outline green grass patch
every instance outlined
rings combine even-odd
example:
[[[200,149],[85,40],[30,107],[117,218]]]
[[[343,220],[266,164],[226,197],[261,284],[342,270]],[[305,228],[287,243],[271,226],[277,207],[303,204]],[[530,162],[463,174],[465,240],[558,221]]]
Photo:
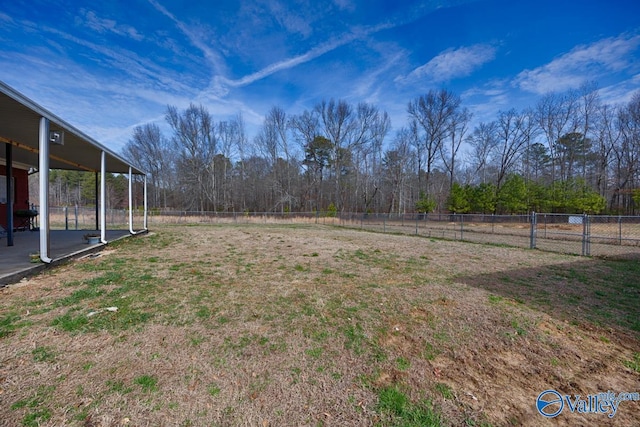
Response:
[[[217,396],[221,391],[220,387],[217,384],[213,383],[207,387],[208,394],[213,397]]]
[[[440,393],[443,398],[450,400],[452,400],[455,396],[452,389],[446,384],[442,383],[436,383],[434,387],[436,391]]]
[[[32,352],[33,357],[34,361],[39,362],[51,362],[55,361],[55,354],[53,350],[49,347],[43,346],[37,346]]]
[[[346,349],[354,351],[354,353],[358,354],[362,354],[364,349],[363,348],[364,344],[367,342],[367,338],[361,325],[359,323],[354,325],[350,325],[343,329],[345,340],[344,346]]]
[[[94,287],[87,287],[73,292],[72,294],[67,297],[57,300],[55,304],[57,306],[69,306],[78,304],[82,301],[88,299],[94,299],[99,297],[105,293],[105,291],[101,289]]]
[[[109,391],[121,394],[126,394],[131,392],[134,390],[130,387],[127,387],[123,381],[119,380],[114,381],[110,380],[109,379],[106,383],[107,386]]]
[[[140,386],[144,392],[154,392],[158,390],[157,383],[158,385],[158,381],[157,377],[150,375],[143,375],[134,379],[134,383]]]
[[[422,354],[425,359],[430,361],[435,359],[438,354],[440,354],[440,351],[430,343],[426,343]]]
[[[632,360],[627,360],[623,361],[623,365],[629,368],[638,373],[640,373],[640,353],[638,352],[634,352]]]
[[[395,386],[382,388],[378,393],[378,402],[377,409],[381,416],[382,420],[376,425],[381,426],[423,427],[434,427],[442,425],[441,417],[432,407],[430,402],[425,400],[415,403],[411,401],[408,397]]]
[[[8,336],[18,328],[18,323],[21,318],[16,312],[10,312],[0,317],[0,338]]]
[[[55,386],[39,386],[34,395],[35,396],[17,401],[10,406],[10,410],[17,410],[26,409],[26,412],[22,420],[22,426],[35,427],[42,425],[51,418],[52,414],[50,409],[44,405],[50,400],[55,390]]]
[[[315,347],[317,348],[307,349],[305,352],[307,355],[314,359],[318,359],[322,356],[323,352],[323,348],[321,347]]]
[[[32,411],[28,411],[24,417],[22,421],[22,425],[26,427],[36,427],[40,426],[51,418],[52,414],[48,408],[37,409]]]
[[[403,357],[400,357],[396,358],[396,366],[399,370],[404,371],[408,370],[410,366],[410,361],[407,359]]]

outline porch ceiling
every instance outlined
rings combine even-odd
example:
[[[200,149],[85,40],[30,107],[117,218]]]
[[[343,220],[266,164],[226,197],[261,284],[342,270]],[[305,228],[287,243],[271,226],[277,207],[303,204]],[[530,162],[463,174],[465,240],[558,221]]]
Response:
[[[130,164],[121,157],[87,135],[0,81],[0,142],[9,143],[14,146],[13,155],[14,165],[28,166],[38,169],[39,129],[40,118],[44,117],[50,120],[50,131],[64,131],[64,145],[50,144],[50,169],[58,169],[92,171],[100,171],[101,152],[105,150],[107,171],[113,173],[128,173]],[[0,163],[4,163],[5,150],[0,148]],[[133,173],[143,174],[145,173],[131,165]]]

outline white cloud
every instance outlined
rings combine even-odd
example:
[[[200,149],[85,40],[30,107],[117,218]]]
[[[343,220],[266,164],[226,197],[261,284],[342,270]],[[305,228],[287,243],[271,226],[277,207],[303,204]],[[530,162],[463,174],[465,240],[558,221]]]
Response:
[[[584,82],[602,77],[607,73],[625,71],[631,64],[632,53],[640,47],[640,36],[624,34],[617,37],[606,38],[589,45],[579,45],[567,53],[560,56],[547,64],[532,70],[524,70],[515,78],[515,84],[524,90],[538,94],[542,94],[550,92],[560,92],[580,86]]]
[[[204,41],[202,36],[194,27],[190,27],[180,20],[155,0],[148,0],[149,3],[159,12],[164,15],[172,21],[173,21],[176,26],[189,40],[192,44],[203,52],[205,56],[216,69],[220,72],[226,69],[226,65],[220,54],[215,50],[210,48],[208,44]]]
[[[356,7],[354,3],[350,0],[333,0],[333,3],[341,10],[352,11],[356,9]]]
[[[293,13],[278,1],[271,1],[268,6],[271,13],[279,24],[289,32],[292,33],[298,33],[307,38],[312,32],[311,24],[305,20],[300,14],[299,12],[294,9]]]
[[[285,59],[267,66],[260,70],[238,79],[233,80],[218,76],[213,79],[212,86],[217,93],[223,94],[227,92],[224,86],[237,87],[245,86],[269,76],[279,71],[286,70],[307,62],[336,49],[353,41],[390,27],[388,23],[375,26],[369,27],[363,29],[355,28],[351,32],[317,46],[300,55]]]
[[[476,70],[486,63],[491,61],[495,58],[496,48],[490,45],[484,44],[477,44],[471,46],[445,50],[425,64],[415,69],[405,77],[399,77],[395,80],[399,82],[404,81],[408,83],[424,79],[433,82],[445,82],[457,78],[469,76]]]
[[[636,74],[632,78],[600,89],[599,92],[599,96],[604,103],[615,105],[625,104],[631,101],[634,94],[640,92],[640,74]]]
[[[88,27],[100,33],[111,32],[118,35],[128,37],[138,41],[142,40],[144,38],[135,28],[128,25],[118,24],[115,20],[100,18],[92,11],[83,11],[83,19],[82,23]]]

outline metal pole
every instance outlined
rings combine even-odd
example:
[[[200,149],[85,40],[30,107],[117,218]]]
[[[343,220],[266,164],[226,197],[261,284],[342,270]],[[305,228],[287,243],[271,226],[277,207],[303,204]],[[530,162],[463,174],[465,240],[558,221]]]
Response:
[[[13,209],[14,203],[13,175],[13,147],[11,143],[6,143],[6,187],[7,203],[6,207],[7,223],[7,246],[14,246],[14,226]]]
[[[583,214],[582,221],[583,225],[582,242],[582,256],[586,256],[587,252],[586,246],[587,244],[587,218],[586,214]]]
[[[618,219],[618,223],[619,245],[622,245],[622,225],[621,216],[619,216]]]
[[[106,154],[103,150],[101,153],[101,162],[100,185],[100,223],[101,241],[104,245],[107,243],[106,238]]]
[[[537,225],[536,227],[537,217],[535,212],[534,210],[531,214],[531,221],[530,242],[530,249],[535,249],[536,247],[536,235]]]
[[[144,178],[144,215],[143,226],[144,230],[148,230],[148,196],[147,181],[147,177],[145,173]]]
[[[100,210],[99,203],[99,182],[98,178],[100,173],[96,171],[95,174],[95,230],[99,230],[100,229],[99,224],[100,213],[99,208]]]
[[[40,219],[40,259],[45,263],[51,263],[52,259],[49,256],[50,247],[49,240],[50,233],[49,212],[49,121],[46,117],[40,117],[39,134],[39,189]]]
[[[128,188],[129,210],[129,228],[130,234],[135,234],[135,232],[133,228],[133,194],[132,185],[133,187],[132,180],[132,168],[133,167],[129,166],[129,170],[128,179],[129,177]]]
[[[63,210],[65,219],[65,229],[67,232],[69,228],[68,225],[68,206],[64,206]]]
[[[582,255],[589,256],[590,256],[590,219],[589,215],[585,214],[583,215],[584,233],[585,242],[584,249],[584,254]]]

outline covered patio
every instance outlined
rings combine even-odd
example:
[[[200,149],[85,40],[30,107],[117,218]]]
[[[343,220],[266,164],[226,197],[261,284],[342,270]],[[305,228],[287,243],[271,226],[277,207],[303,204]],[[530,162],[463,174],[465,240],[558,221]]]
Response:
[[[0,143],[4,143],[4,150],[0,148],[0,227],[0,286],[18,280],[22,277],[73,257],[98,250],[110,241],[147,231],[146,177],[143,171],[136,168],[124,159],[81,131],[0,81]],[[89,230],[51,230],[49,199],[49,173],[51,169],[73,170],[94,173],[96,177],[96,209],[95,242],[87,243],[83,237]],[[129,189],[128,194],[129,210],[128,229],[107,230],[106,173],[123,174],[128,176]],[[143,216],[134,227],[133,204],[133,180],[136,175],[144,177]],[[39,180],[36,211],[28,203],[28,185],[24,185],[28,174],[37,173]]]

